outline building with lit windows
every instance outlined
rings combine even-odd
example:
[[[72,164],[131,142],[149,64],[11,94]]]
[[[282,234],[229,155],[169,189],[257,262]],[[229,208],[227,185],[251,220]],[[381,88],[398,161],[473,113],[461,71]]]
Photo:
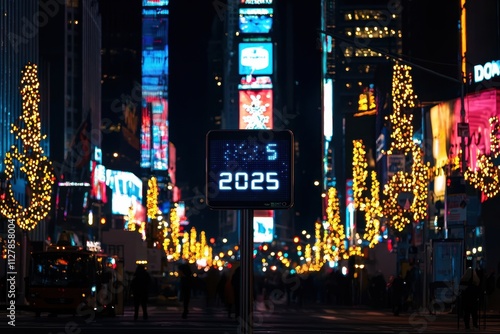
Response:
[[[40,25],[40,69],[43,79],[41,83],[41,98],[50,114],[50,157],[55,169],[56,179],[54,193],[54,212],[52,216],[53,224],[49,234],[55,239],[59,231],[66,229],[87,233],[88,224],[85,219],[91,204],[88,200],[91,173],[90,162],[101,148],[101,21],[98,1],[93,0],[67,1],[63,3],[49,0],[42,0],[39,7],[49,18],[46,23]]]
[[[375,147],[376,131],[375,122],[378,106],[377,101],[379,88],[377,84],[381,82],[379,76],[384,74],[384,70],[389,69],[394,58],[402,54],[402,23],[401,8],[385,1],[368,2],[364,1],[347,1],[321,0],[321,21],[320,37],[322,60],[322,82],[323,146],[323,181],[322,186],[325,191],[330,187],[338,187],[342,216],[350,224],[351,215],[347,211],[349,182],[352,177],[352,164],[353,140],[362,139],[367,148]],[[376,160],[375,153],[372,149],[369,153],[371,163]]]
[[[6,152],[10,151],[12,146],[16,146],[22,151],[21,143],[11,132],[11,124],[16,123],[22,113],[22,99],[19,88],[22,75],[21,71],[28,62],[39,65],[39,32],[38,27],[34,21],[41,14],[37,1],[21,1],[0,1],[0,14],[2,18],[0,22],[0,131],[0,172],[5,170],[4,160]],[[27,205],[26,194],[26,182],[23,178],[17,162],[15,162],[14,176],[10,183],[16,199],[23,206]],[[42,99],[39,109],[42,125],[41,134],[48,134],[49,126],[49,118],[47,106],[47,101]],[[46,226],[46,222],[41,222],[36,231],[30,231],[30,237],[34,240],[43,240]],[[41,140],[41,145],[46,155],[50,154],[49,140]],[[38,70],[39,81],[43,80],[40,66]],[[1,223],[0,232],[5,226],[5,234],[7,224]],[[41,91],[45,88],[42,82]],[[3,223],[4,217],[0,215]]]
[[[310,128],[297,126],[298,102],[297,92],[299,90],[294,52],[299,47],[292,37],[294,29],[293,22],[302,22],[301,14],[297,14],[301,7],[286,1],[244,1],[228,0],[225,9],[225,36],[223,40],[222,72],[214,74],[214,84],[222,84],[222,114],[213,116],[215,121],[220,122],[220,129],[289,129],[307,132]],[[257,231],[253,238],[259,242],[291,241],[296,224],[295,217],[300,215],[299,208],[295,207],[289,210],[259,211],[254,212],[254,230],[267,230],[265,241]],[[231,236],[230,242],[238,242],[239,212],[232,210],[220,212],[219,227],[219,235]],[[295,161],[296,165],[307,161],[298,154],[303,133],[296,135],[296,152]],[[214,49],[212,59],[219,59]],[[310,110],[304,106],[304,114],[309,114]],[[312,72],[319,72],[319,68],[311,68]],[[312,36],[310,42],[314,43],[316,37]],[[314,218],[308,223],[313,226]],[[319,7],[315,11],[319,16]],[[311,63],[310,66],[316,66],[316,63]],[[304,196],[303,192],[297,196]],[[302,179],[297,177],[298,182]]]

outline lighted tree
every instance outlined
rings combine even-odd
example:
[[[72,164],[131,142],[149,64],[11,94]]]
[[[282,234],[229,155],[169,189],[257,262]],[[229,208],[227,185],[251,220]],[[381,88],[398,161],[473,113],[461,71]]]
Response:
[[[168,258],[175,260],[179,259],[181,255],[181,248],[179,239],[180,235],[180,222],[179,218],[177,214],[177,210],[172,209],[169,216],[170,224],[169,226],[164,228],[163,233],[164,233],[163,238],[164,236],[163,246]]]
[[[490,154],[479,153],[477,163],[475,169],[468,167],[464,174],[464,178],[470,182],[474,187],[482,192],[488,199],[496,196],[500,190],[500,166],[494,164],[494,160],[500,155],[499,137],[500,133],[500,123],[498,117],[494,116],[489,119],[491,129],[490,134]]]
[[[415,107],[416,96],[413,92],[411,73],[411,66],[396,64],[394,65],[392,90],[393,102],[393,112],[390,117],[391,129],[391,148],[386,153],[387,155],[396,154],[403,155],[412,162],[411,171],[401,170],[396,172],[384,187],[383,193],[385,197],[384,204],[384,214],[388,219],[391,226],[398,231],[402,231],[408,224],[425,218],[427,201],[429,174],[429,165],[424,163],[422,150],[413,140],[413,116],[409,111]]]
[[[149,219],[156,219],[158,215],[159,211],[158,202],[158,197],[159,193],[157,180],[156,177],[151,177],[148,181],[148,186],[146,200],[147,211],[147,215]]]
[[[4,159],[6,180],[12,180],[14,173],[14,161],[18,161],[20,165],[20,171],[25,175],[28,187],[27,192],[28,197],[27,206],[24,206],[15,198],[11,183],[8,181],[6,192],[0,204],[0,213],[9,219],[15,219],[18,226],[24,230],[33,230],[48,214],[50,210],[52,188],[55,178],[52,165],[45,155],[40,143],[46,136],[41,134],[41,122],[38,107],[40,102],[39,85],[37,74],[37,65],[29,63],[23,68],[20,86],[20,93],[22,97],[22,114],[19,118],[19,122],[11,124],[11,131],[22,143],[22,152],[14,144],[10,151],[6,153]]]
[[[365,191],[367,191],[367,186],[368,166],[365,147],[362,140],[353,140],[353,185],[352,187],[353,191],[354,205],[355,209],[364,210],[365,196]]]
[[[371,197],[365,201],[365,219],[366,223],[365,232],[363,236],[363,239],[367,240],[370,248],[373,248],[378,242],[380,227],[380,221],[383,216],[382,208],[380,198],[380,183],[377,178],[377,174],[374,170],[371,173],[371,187],[370,189]]]
[[[340,208],[339,201],[336,189],[332,187],[328,189],[327,197],[327,206],[326,211],[327,219],[325,223],[325,228],[328,232],[328,239],[327,244],[333,245],[328,250],[328,254],[331,254],[331,260],[336,261],[340,260],[341,256],[345,255],[345,238],[346,238],[343,225],[340,218]]]

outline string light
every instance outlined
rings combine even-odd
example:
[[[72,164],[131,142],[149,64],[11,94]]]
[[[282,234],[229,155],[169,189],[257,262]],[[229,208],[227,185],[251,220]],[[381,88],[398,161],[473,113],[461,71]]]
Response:
[[[371,189],[370,187],[371,198],[365,201],[366,204],[365,209],[365,222],[366,220],[365,232],[363,236],[363,239],[367,240],[371,249],[378,243],[379,238],[380,224],[380,220],[383,216],[382,207],[380,201],[380,183],[377,178],[377,173],[372,170],[371,175]]]
[[[24,230],[33,230],[48,214],[50,210],[52,188],[55,178],[52,165],[46,156],[39,142],[47,137],[41,135],[41,123],[38,108],[40,102],[39,85],[36,64],[29,63],[23,68],[20,89],[20,93],[22,97],[22,114],[19,118],[19,122],[11,124],[11,133],[22,142],[22,152],[16,146],[12,146],[10,151],[5,154],[4,160],[6,180],[11,180],[14,175],[14,159],[21,163],[20,171],[24,173],[28,182],[28,188],[27,193],[29,206],[25,207],[15,199],[11,183],[8,183],[4,200],[0,204],[0,213],[9,219],[15,219],[18,226]]]
[[[423,150],[413,142],[413,135],[412,114],[402,113],[402,110],[407,110],[415,107],[416,96],[413,92],[410,66],[397,64],[394,65],[392,90],[393,102],[393,112],[390,117],[391,126],[391,148],[386,154],[402,154],[412,161],[411,172],[401,171],[396,172],[384,187],[383,192],[385,198],[383,208],[383,213],[389,220],[391,226],[400,232],[413,221],[417,221],[425,218],[427,209],[428,183],[431,174],[429,164],[425,164],[423,160]]]
[[[147,215],[149,219],[155,219],[160,211],[158,205],[158,198],[159,192],[158,187],[157,178],[153,176],[148,181],[148,186],[146,200],[147,211]]]
[[[499,139],[498,137],[500,133],[500,125],[498,117],[494,116],[489,119],[491,129],[490,132],[490,154],[479,153],[476,168],[475,170],[470,167],[468,167],[464,174],[464,178],[469,181],[471,185],[482,192],[486,197],[491,198],[496,196],[500,190],[500,166],[495,165],[493,159],[496,159],[500,155]]]
[[[334,261],[338,261],[340,257],[344,255],[345,251],[345,238],[346,238],[343,225],[340,218],[340,209],[339,200],[336,188],[330,187],[328,190],[328,198],[326,212],[327,216],[327,220],[326,224],[328,231],[328,239],[327,244],[332,246],[328,250],[329,254],[331,254],[331,259]]]

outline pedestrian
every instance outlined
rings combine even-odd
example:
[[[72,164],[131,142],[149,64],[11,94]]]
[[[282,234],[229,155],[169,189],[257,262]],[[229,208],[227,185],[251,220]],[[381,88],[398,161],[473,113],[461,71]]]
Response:
[[[233,288],[234,303],[235,317],[237,320],[240,316],[240,309],[241,281],[241,267],[238,265],[233,274],[231,280],[232,290]]]
[[[464,274],[460,280],[461,303],[462,307],[464,326],[465,324],[465,329],[470,329],[470,319],[472,318],[473,327],[478,330],[478,317],[479,301],[479,297],[480,287],[479,289],[480,280],[476,272],[471,268],[473,267],[468,267]]]
[[[178,267],[180,279],[180,298],[183,303],[183,308],[182,319],[186,319],[189,312],[189,305],[191,297],[193,282],[192,272],[190,267],[188,263],[181,263]]]
[[[148,320],[147,304],[149,295],[149,290],[151,278],[144,265],[138,264],[131,283],[131,289],[133,294],[134,306],[134,320],[137,320],[138,316],[139,308],[141,305],[142,309],[143,320]]]
[[[403,298],[405,294],[405,282],[401,275],[391,276],[391,281],[389,282],[392,307],[393,314],[398,317],[402,309],[403,303]]]

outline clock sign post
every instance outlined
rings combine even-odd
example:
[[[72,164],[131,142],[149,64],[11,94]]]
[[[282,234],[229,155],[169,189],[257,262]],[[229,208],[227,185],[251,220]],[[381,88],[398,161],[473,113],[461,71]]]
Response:
[[[292,208],[294,199],[294,140],[293,133],[288,130],[215,130],[207,133],[206,140],[206,197],[207,205],[212,209],[232,209],[241,210],[241,217],[240,226],[241,288],[239,333],[252,334],[252,329],[253,295],[252,291],[253,263],[253,209],[275,210]]]

